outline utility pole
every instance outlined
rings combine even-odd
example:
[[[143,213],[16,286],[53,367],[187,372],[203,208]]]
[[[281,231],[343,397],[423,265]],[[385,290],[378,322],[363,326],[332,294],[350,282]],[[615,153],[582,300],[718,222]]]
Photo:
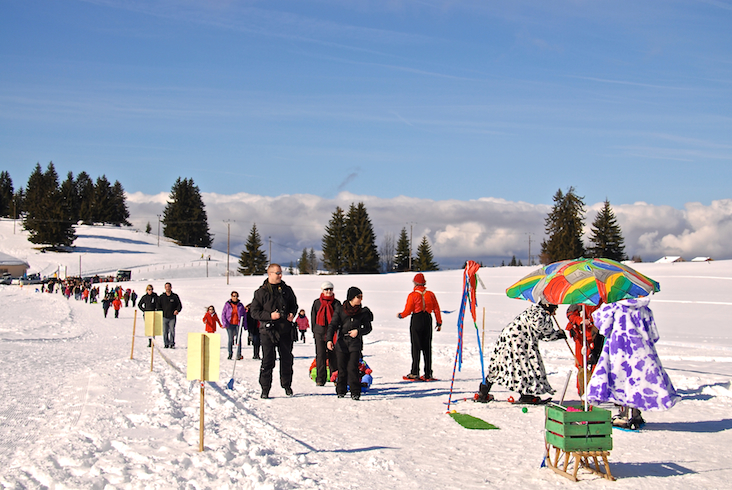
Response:
[[[13,233],[16,234],[16,219],[17,215],[16,206],[16,202],[14,198],[13,200],[13,222],[14,226]]]
[[[230,252],[230,220],[226,220],[227,226],[227,264],[226,275],[227,285],[229,285],[229,280],[230,274],[229,270]]]
[[[532,240],[531,239],[531,235],[534,233],[527,233],[528,237],[528,265],[532,265],[531,245]]]
[[[272,251],[271,253],[272,247],[272,240],[270,235],[269,238],[269,264],[271,264],[273,263],[272,258]]]
[[[157,239],[157,245],[159,248],[160,242],[160,220],[161,216],[159,213],[157,216],[158,220],[158,224]]]

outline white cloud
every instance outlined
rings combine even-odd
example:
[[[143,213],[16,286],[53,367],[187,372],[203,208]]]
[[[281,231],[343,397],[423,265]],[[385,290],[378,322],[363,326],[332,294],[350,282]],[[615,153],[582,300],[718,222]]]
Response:
[[[202,193],[206,208],[210,230],[215,236],[214,248],[226,251],[227,219],[231,228],[231,253],[240,254],[252,226],[256,221],[265,249],[269,253],[269,236],[272,240],[272,255],[274,260],[287,264],[298,259],[303,248],[319,250],[325,227],[337,205],[347,211],[351,203],[364,201],[376,233],[378,246],[387,232],[397,236],[404,226],[409,233],[411,224],[415,249],[424,234],[428,237],[436,260],[444,267],[459,267],[465,259],[482,260],[487,264],[495,264],[514,255],[527,263],[529,236],[532,240],[531,253],[537,256],[543,237],[544,221],[551,206],[491,198],[464,201],[454,200],[439,201],[401,196],[388,199],[342,192],[332,199],[307,194],[285,195],[271,197],[242,193],[230,195]],[[732,257],[732,199],[712,201],[709,206],[698,203],[687,203],[683,209],[643,203],[612,205],[625,238],[628,255],[641,255],[647,262],[665,255],[680,255],[686,258],[703,255],[719,259]],[[161,214],[168,197],[164,192],[154,195],[135,193],[127,195],[133,226],[143,229],[150,221],[153,233],[157,232],[157,215]],[[587,206],[585,239],[602,203]]]

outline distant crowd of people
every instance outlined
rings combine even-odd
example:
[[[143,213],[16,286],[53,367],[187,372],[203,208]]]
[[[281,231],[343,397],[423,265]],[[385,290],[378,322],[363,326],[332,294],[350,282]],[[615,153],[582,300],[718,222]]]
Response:
[[[100,296],[100,286],[94,286],[89,279],[75,278],[68,278],[64,279],[53,279],[48,282],[41,285],[40,292],[54,294],[62,294],[67,300],[73,298],[78,301],[83,301],[90,304],[98,304]],[[107,284],[103,293],[101,302],[105,319],[111,306],[115,312],[115,318],[119,318],[119,312],[124,301],[124,307],[128,307],[131,301],[134,308],[138,297],[136,292],[130,288],[124,288],[120,285],[111,287]]]

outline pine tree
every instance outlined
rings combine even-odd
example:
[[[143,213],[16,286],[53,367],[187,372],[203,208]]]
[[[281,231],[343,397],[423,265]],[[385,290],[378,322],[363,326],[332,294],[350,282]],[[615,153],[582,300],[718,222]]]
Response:
[[[325,268],[332,273],[340,274],[345,271],[346,227],[346,218],[343,211],[340,207],[336,207],[328,224],[325,229],[325,233],[322,239],[322,243],[323,263]]]
[[[553,199],[555,204],[545,221],[545,230],[549,240],[542,241],[541,252],[542,263],[550,263],[562,260],[578,258],[584,256],[584,247],[582,242],[584,205],[583,198],[576,195],[574,188],[570,187],[565,196],[559,188]]]
[[[95,190],[94,183],[88,174],[83,171],[77,175],[75,184],[77,197],[79,202],[79,214],[78,219],[82,221],[85,224],[92,224],[94,220]]]
[[[205,206],[202,200],[199,188],[194,184],[193,179],[183,179],[179,177],[172,187],[169,199],[163,213],[164,236],[174,239],[179,245],[201,247],[210,247],[212,243],[212,238],[209,231]]]
[[[394,270],[401,272],[410,270],[410,241],[405,226],[401,231],[396,246],[396,251],[394,259]]]
[[[13,210],[13,195],[14,193],[12,179],[7,171],[2,171],[0,174],[0,217],[11,217]]]
[[[434,262],[434,258],[428,241],[426,236],[423,236],[422,240],[418,246],[415,264],[415,269],[419,271],[435,271],[439,270],[438,264]]]
[[[48,245],[52,248],[72,245],[75,238],[74,230],[69,208],[62,201],[58,181],[58,176],[51,161],[44,174],[41,170],[40,164],[38,164],[29,178],[25,193],[25,210],[24,226],[29,232],[29,239],[32,243]]]
[[[315,252],[313,248],[311,248],[309,253],[308,256],[308,261],[309,269],[312,274],[317,274],[318,266],[318,259]]]
[[[592,225],[590,241],[591,245],[588,249],[588,253],[590,257],[601,258],[608,258],[618,261],[622,261],[627,259],[625,252],[624,240],[622,233],[610,204],[609,200],[606,199],[603,207],[598,213]]]
[[[304,248],[301,256],[298,262],[298,268],[300,274],[310,274],[311,272],[308,256],[307,250],[308,249]]]
[[[356,205],[351,204],[346,217],[346,242],[345,257],[346,271],[350,273],[379,273],[379,255],[375,242],[376,238],[373,229],[372,224],[364,204],[361,202]]]
[[[118,226],[124,225],[127,226],[131,226],[127,218],[129,218],[129,212],[127,207],[125,193],[123,188],[119,181],[115,181],[115,182],[111,189],[110,208],[111,211],[109,223]]]
[[[111,222],[112,210],[112,197],[111,186],[105,174],[98,178],[94,187],[94,198],[92,220],[93,223],[107,223]]]
[[[79,219],[79,198],[77,192],[77,188],[72,171],[68,172],[66,180],[60,185],[60,194],[61,202],[68,208],[71,219],[76,223]]]
[[[146,226],[145,231],[146,234],[150,234],[151,232],[151,225],[149,221],[148,222]]]
[[[512,259],[509,263],[508,266],[517,266],[517,262],[515,254],[514,256],[513,254]]]
[[[241,253],[239,264],[238,272],[244,275],[259,275],[265,273],[268,265],[268,257],[262,249],[262,240],[257,230],[256,223],[254,223],[246,243],[245,248]]]

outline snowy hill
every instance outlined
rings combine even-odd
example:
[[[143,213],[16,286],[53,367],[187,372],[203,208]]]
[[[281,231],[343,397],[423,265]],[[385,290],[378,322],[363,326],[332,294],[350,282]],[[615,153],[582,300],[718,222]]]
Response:
[[[295,397],[287,398],[275,382],[270,400],[259,400],[259,362],[252,360],[250,346],[236,366],[234,391],[224,388],[234,369],[223,348],[220,381],[206,386],[206,451],[198,453],[199,389],[185,379],[187,333],[203,331],[201,319],[209,303],[220,311],[231,290],[238,290],[246,304],[264,277],[234,277],[225,284],[226,255],[211,250],[208,279],[200,250],[176,246],[156,237],[124,228],[78,227],[75,252],[64,254],[38,253],[10,220],[0,223],[0,251],[28,261],[32,271],[51,275],[60,265],[76,276],[80,259],[83,275],[133,269],[133,281],[126,284],[140,292],[149,281],[159,292],[167,279],[184,302],[177,329],[177,350],[156,350],[153,368],[138,314],[134,358],[130,360],[134,308],[122,308],[120,319],[104,318],[100,307],[37,292],[34,287],[0,286],[0,379],[4,387],[0,405],[0,485],[7,488],[363,488],[379,489],[539,487],[576,485],[539,466],[543,453],[543,408],[530,406],[527,413],[506,403],[478,404],[461,400],[455,408],[501,427],[496,431],[467,431],[445,415],[456,346],[456,312],[445,314],[443,331],[434,335],[433,361],[438,383],[410,383],[402,381],[410,366],[409,321],[396,319],[411,288],[412,274],[361,276],[329,276],[340,299],[351,284],[364,290],[364,303],[375,312],[374,332],[366,338],[364,356],[374,371],[374,384],[359,402],[336,398],[332,384],[317,388],[307,375],[314,352],[310,331],[305,344],[295,344]],[[671,411],[644,413],[648,423],[641,433],[614,432],[610,467],[617,479],[612,488],[725,488],[732,477],[732,392],[729,385],[732,374],[732,260],[707,263],[637,264],[635,268],[661,282],[661,291],[651,302],[660,331],[659,353],[682,399]],[[497,333],[528,304],[505,297],[505,288],[532,270],[528,267],[483,268],[479,273],[487,289],[478,291],[480,332],[484,307],[486,364]],[[462,372],[457,373],[454,390],[460,400],[471,397],[481,379],[479,348],[474,327],[467,328]],[[435,292],[443,310],[458,310],[461,292],[461,270],[427,273],[428,288]],[[559,390],[573,361],[563,341],[540,344],[551,384]],[[293,287],[301,307],[308,311],[324,277],[285,275],[284,280]],[[493,391],[500,401],[512,394],[497,386]],[[569,389],[569,399],[577,399],[576,391]],[[582,481],[595,478],[582,473]]]

